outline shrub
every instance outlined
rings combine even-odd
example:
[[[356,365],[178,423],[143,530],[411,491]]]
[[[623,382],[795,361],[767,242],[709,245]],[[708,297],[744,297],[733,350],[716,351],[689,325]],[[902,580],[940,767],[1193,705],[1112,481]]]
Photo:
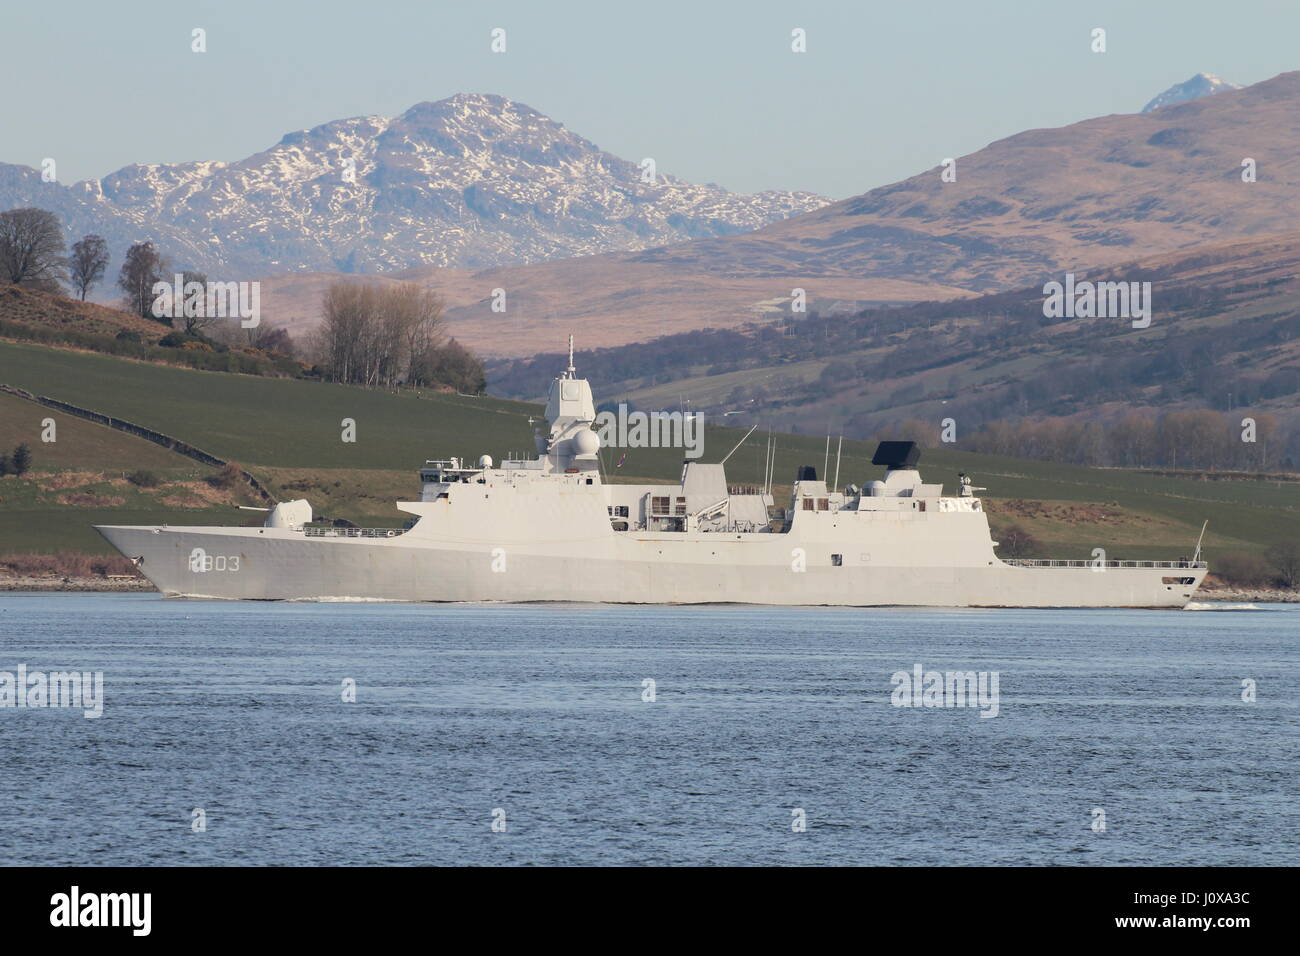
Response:
[[[1266,559],[1277,576],[1277,581],[1282,587],[1295,589],[1300,585],[1300,542],[1292,540],[1281,542],[1270,547],[1266,553]]]
[[[1237,552],[1227,552],[1210,561],[1210,567],[1215,576],[1228,584],[1241,587],[1255,587],[1271,584],[1273,576],[1267,564],[1256,555]]]
[[[233,462],[228,462],[221,470],[207,478],[208,483],[213,486],[224,489],[229,489],[243,480],[242,470],[239,465]]]
[[[175,330],[165,335],[158,341],[158,345],[167,348],[175,348],[192,351],[210,352],[226,350],[202,335]]]
[[[9,466],[13,473],[20,476],[28,472],[30,469],[32,458],[31,451],[27,444],[24,443],[17,446],[14,450],[9,460]]]
[[[140,469],[127,474],[127,480],[138,487],[145,488],[153,488],[158,486],[162,481],[155,472],[144,469]]]
[[[1012,524],[997,532],[999,543],[999,553],[1001,557],[1020,558],[1028,558],[1040,555],[1043,550],[1041,543],[1027,531],[1018,525]]]

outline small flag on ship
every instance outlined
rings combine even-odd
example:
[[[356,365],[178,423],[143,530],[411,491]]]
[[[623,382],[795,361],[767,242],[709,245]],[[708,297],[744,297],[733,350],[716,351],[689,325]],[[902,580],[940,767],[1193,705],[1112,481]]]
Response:
[[[626,460],[626,453],[623,453],[620,457],[616,465],[616,468],[621,468]]]

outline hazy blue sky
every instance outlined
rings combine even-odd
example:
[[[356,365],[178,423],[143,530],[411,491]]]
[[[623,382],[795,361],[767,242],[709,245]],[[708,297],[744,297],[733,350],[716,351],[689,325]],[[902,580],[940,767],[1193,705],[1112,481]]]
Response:
[[[0,128],[0,161],[38,166],[43,156],[55,157],[61,182],[98,177],[129,163],[242,158],[272,145],[285,133],[347,116],[400,113],[416,102],[467,92],[494,92],[528,104],[612,152],[632,160],[653,156],[660,171],[741,191],[797,187],[843,198],[909,175],[1026,128],[1062,125],[1105,113],[1136,112],[1154,94],[1203,70],[1246,85],[1300,66],[1300,3],[1295,0],[1137,0],[1074,2],[1055,0],[768,2],[562,2],[386,2],[382,0],[80,0],[5,0],[0,9],[0,78],[7,93]],[[1098,25],[1108,30],[1108,53],[1091,53],[1089,32]],[[191,28],[207,29],[208,53],[190,53]],[[507,29],[508,52],[490,53],[489,30]],[[807,30],[808,53],[790,52],[790,30]]]

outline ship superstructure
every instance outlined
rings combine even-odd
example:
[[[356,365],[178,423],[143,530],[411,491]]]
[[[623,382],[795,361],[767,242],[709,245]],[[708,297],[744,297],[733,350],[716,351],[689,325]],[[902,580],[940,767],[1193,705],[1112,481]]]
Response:
[[[546,411],[549,432],[537,435],[537,457],[502,461],[430,460],[420,470],[420,500],[396,503],[413,518],[405,530],[313,527],[311,506],[304,500],[277,504],[262,527],[101,526],[97,529],[167,596],[273,600],[534,601],[1026,607],[1181,607],[1189,601],[1207,572],[1204,561],[1015,561],[999,559],[981,500],[963,475],[953,496],[919,476],[919,449],[911,442],[882,442],[872,463],[885,468],[882,478],[834,489],[809,466],[800,467],[785,506],[777,508],[768,482],[752,489],[728,486],[724,464],[686,461],[676,485],[608,483],[603,476],[592,391],[573,366],[571,345],[569,367],[551,384]]]

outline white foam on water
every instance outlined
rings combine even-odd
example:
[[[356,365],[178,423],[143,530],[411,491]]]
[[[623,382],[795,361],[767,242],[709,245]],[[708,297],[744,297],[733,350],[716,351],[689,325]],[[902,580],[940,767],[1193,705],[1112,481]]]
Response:
[[[1264,607],[1250,603],[1202,602],[1190,602],[1182,609],[1190,611],[1258,611],[1273,610],[1277,608]]]

